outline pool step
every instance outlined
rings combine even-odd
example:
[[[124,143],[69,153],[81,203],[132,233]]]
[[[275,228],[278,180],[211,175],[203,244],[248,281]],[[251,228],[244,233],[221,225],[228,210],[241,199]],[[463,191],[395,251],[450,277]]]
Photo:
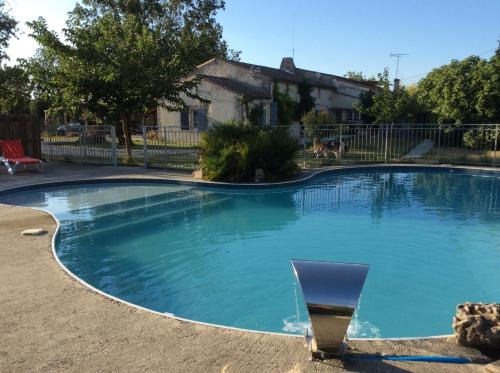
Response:
[[[95,220],[112,216],[122,215],[126,215],[129,217],[131,213],[137,212],[143,210],[147,210],[156,208],[161,206],[165,206],[198,198],[200,196],[194,195],[187,195],[189,196],[180,197],[163,201],[151,203],[146,204],[133,207],[126,207],[116,211],[104,212],[94,216],[92,220],[96,221]]]
[[[195,204],[198,200],[202,200],[210,194],[205,192],[192,193],[186,194],[165,194],[160,197],[152,199],[148,198],[135,199],[129,204],[120,202],[115,205],[110,204],[108,209],[104,209],[99,206],[95,209],[89,208],[61,216],[59,221],[64,225],[68,224],[85,225],[86,223],[99,224],[107,219],[113,220],[122,218],[129,219],[133,218],[137,216],[141,217],[146,213],[154,213],[158,210],[164,210],[189,205],[192,200]]]
[[[169,199],[161,203],[157,202],[153,204],[149,204],[126,209],[114,209],[110,212],[99,215],[91,212],[89,216],[79,219],[70,218],[61,220],[61,224],[73,231],[77,232],[81,230],[92,229],[97,226],[106,226],[119,225],[124,222],[135,221],[144,218],[145,215],[154,215],[156,216],[168,213],[170,211],[186,209],[193,206],[197,207],[216,197],[216,194],[205,192],[187,196],[174,199]]]
[[[67,216],[70,216],[70,220],[74,220],[79,215],[85,216],[89,214],[96,215],[107,214],[113,212],[118,212],[130,208],[144,206],[150,204],[154,204],[158,202],[166,202],[187,196],[191,196],[203,193],[203,192],[190,189],[183,189],[181,190],[171,191],[164,193],[124,200],[123,201],[104,204],[93,207],[86,207],[69,211]]]
[[[127,221],[117,222],[108,226],[97,228],[93,221],[91,225],[85,227],[85,226],[76,227],[72,224],[61,225],[62,241],[68,241],[84,237],[96,235],[111,231],[125,228],[131,226],[137,227],[136,226],[150,221],[157,220],[159,226],[159,223],[175,215],[184,214],[189,211],[198,210],[209,206],[213,206],[224,202],[232,198],[230,197],[226,197],[204,202],[203,203],[177,209],[166,212],[159,212],[155,214],[145,216],[141,218],[127,218]],[[68,228],[76,228],[74,229],[66,229]]]

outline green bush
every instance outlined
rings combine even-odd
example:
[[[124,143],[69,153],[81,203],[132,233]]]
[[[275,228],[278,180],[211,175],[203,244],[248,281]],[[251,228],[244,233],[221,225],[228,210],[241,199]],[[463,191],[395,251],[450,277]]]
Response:
[[[259,167],[263,170],[266,181],[280,181],[291,177],[299,169],[294,159],[299,149],[299,143],[290,136],[286,130],[281,128],[262,128],[233,123],[215,124],[203,134],[201,144],[200,168],[205,179],[214,181],[237,182],[254,182],[255,172]]]
[[[484,128],[482,127],[470,129],[464,133],[463,138],[464,143],[467,147],[472,148],[478,148],[491,150],[494,149],[495,139],[496,132],[493,126],[489,128]]]
[[[324,130],[328,128],[323,125],[330,125],[336,123],[336,118],[327,111],[322,111],[318,112],[313,109],[303,115],[302,119],[301,119],[304,126],[304,133],[308,141],[312,143],[315,137],[321,138],[321,133],[325,132]]]

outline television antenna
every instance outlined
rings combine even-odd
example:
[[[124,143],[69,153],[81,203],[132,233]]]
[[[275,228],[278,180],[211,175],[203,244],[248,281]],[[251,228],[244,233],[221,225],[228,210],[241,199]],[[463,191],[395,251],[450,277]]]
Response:
[[[407,53],[391,53],[390,56],[392,58],[397,58],[397,62],[396,69],[395,79],[397,79],[398,75],[399,63],[400,57],[406,56],[411,54]]]

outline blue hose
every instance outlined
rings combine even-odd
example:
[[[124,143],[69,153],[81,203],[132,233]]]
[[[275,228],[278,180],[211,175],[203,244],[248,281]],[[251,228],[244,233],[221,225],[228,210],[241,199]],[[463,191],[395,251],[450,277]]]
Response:
[[[448,363],[457,364],[468,364],[472,361],[468,358],[455,357],[439,356],[416,356],[394,355],[357,355],[349,354],[345,356],[345,360],[355,361],[360,360],[366,360],[370,361],[383,360],[400,361],[423,362]]]

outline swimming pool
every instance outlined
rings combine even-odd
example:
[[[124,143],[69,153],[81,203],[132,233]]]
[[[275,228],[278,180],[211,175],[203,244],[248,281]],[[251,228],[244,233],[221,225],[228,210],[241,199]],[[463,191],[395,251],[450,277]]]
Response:
[[[350,337],[408,337],[449,334],[455,306],[465,301],[494,302],[500,299],[500,182],[499,175],[445,170],[398,170],[376,169],[352,172],[326,173],[294,186],[264,189],[205,187],[147,182],[71,185],[33,189],[1,196],[0,202],[44,209],[54,214],[61,223],[56,240],[56,252],[61,262],[73,273],[89,284],[113,296],[156,311],[198,321],[255,330],[301,334],[307,317],[290,269],[289,258],[369,263],[371,267],[363,292],[358,312],[349,333]]]

